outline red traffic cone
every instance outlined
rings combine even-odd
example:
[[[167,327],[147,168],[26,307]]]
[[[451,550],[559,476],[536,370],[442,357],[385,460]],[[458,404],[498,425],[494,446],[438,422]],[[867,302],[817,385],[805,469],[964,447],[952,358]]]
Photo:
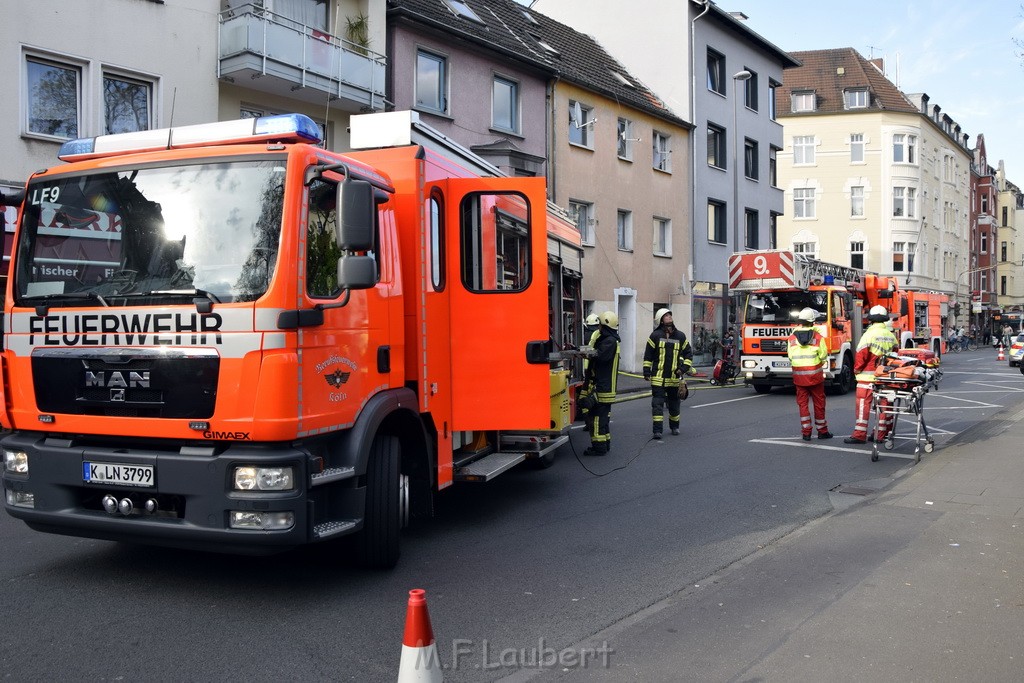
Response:
[[[1004,353],[1004,349],[1002,344],[999,345],[998,350],[997,361],[1002,361],[1006,360]]]
[[[424,589],[412,589],[409,594],[398,683],[442,683],[443,676],[428,612]]]

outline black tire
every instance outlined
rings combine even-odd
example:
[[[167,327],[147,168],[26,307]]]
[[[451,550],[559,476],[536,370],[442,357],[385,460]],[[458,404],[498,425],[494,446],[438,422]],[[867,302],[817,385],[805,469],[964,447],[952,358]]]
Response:
[[[848,354],[844,354],[843,359],[843,363],[838,378],[833,384],[833,391],[835,395],[845,395],[853,388],[854,384],[852,361]]]
[[[363,526],[358,538],[358,558],[361,566],[372,569],[390,569],[397,564],[400,554],[399,536],[402,525],[402,496],[400,470],[400,446],[397,438],[389,435],[377,435],[371,447],[366,474],[366,494]]]
[[[761,394],[769,394],[772,388],[771,385],[755,383],[756,384],[752,384],[756,393]]]
[[[937,359],[941,359],[941,342],[935,341],[933,351]]]

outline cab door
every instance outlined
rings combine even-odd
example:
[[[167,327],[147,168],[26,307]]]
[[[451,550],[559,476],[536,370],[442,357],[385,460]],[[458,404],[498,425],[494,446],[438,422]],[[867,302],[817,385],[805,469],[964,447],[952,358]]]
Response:
[[[529,430],[550,428],[549,329],[545,180],[541,178],[474,178],[444,180],[446,218],[450,322],[452,405],[453,430]]]

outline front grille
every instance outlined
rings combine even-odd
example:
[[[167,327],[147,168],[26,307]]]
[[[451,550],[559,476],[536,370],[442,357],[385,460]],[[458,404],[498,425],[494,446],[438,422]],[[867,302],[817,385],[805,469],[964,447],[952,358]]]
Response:
[[[145,350],[121,350],[116,353],[89,353],[76,350],[40,350],[32,355],[33,380],[39,412],[103,416],[204,419],[213,416],[219,373],[219,356],[207,350],[161,353]]]
[[[763,352],[774,353],[772,352],[785,353],[788,349],[788,344],[786,340],[778,339],[762,339],[760,343],[760,347]]]

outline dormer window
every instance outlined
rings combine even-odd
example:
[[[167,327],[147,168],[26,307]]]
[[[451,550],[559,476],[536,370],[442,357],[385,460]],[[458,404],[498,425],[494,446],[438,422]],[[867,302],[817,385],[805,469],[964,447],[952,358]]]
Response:
[[[815,111],[815,107],[816,99],[814,90],[804,90],[802,91],[793,91],[791,98],[792,108],[792,112],[811,112]]]
[[[867,89],[852,89],[844,91],[844,103],[846,109],[852,109],[867,108],[869,103],[869,94]]]
[[[452,12],[456,14],[456,15],[480,24],[484,24],[483,20],[474,12],[464,0],[444,0],[444,2]]]

